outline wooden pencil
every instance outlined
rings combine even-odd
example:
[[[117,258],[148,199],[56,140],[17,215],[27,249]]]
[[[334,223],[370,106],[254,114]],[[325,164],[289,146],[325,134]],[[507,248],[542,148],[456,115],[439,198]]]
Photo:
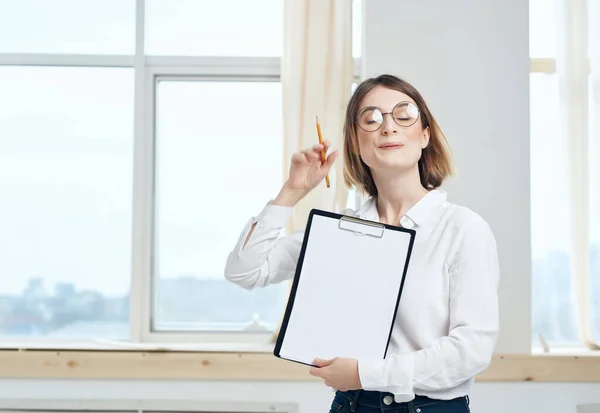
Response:
[[[318,117],[318,114],[316,117],[316,124],[319,142],[322,146],[323,144],[323,140],[321,128]],[[323,165],[326,161],[326,156],[325,151],[323,148],[321,151],[321,158]],[[325,178],[326,178],[326,185],[329,189],[330,185],[330,181],[328,173]]]

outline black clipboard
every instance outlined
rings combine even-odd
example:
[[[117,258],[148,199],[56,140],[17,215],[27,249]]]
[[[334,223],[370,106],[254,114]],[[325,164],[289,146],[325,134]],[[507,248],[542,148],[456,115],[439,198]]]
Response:
[[[381,359],[386,357],[392,332],[402,293],[416,234],[413,230],[313,208],[309,215],[297,266],[284,317],[273,354],[279,358],[311,366],[313,358],[343,357]]]

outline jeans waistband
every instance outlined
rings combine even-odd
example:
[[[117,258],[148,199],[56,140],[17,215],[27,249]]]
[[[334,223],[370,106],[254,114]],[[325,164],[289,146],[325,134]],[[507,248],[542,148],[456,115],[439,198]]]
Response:
[[[362,406],[376,408],[384,408],[396,409],[404,407],[422,407],[442,403],[446,403],[457,399],[448,400],[433,399],[425,396],[417,395],[415,397],[412,401],[408,402],[396,403],[392,393],[385,392],[358,390],[354,390],[344,392],[338,391],[337,393],[351,402],[353,406]],[[468,396],[458,397],[458,399],[464,399],[466,404],[469,404]]]

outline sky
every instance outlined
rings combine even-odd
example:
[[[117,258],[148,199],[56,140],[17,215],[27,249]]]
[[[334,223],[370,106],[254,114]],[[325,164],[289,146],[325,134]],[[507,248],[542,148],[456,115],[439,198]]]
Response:
[[[128,293],[130,282],[133,146],[133,69],[118,68],[0,67],[0,289],[2,293],[20,293],[29,278],[39,276],[46,280],[49,288],[56,282],[74,282],[80,288],[92,289],[111,295]],[[184,81],[163,81],[157,86],[157,267],[159,276],[192,275],[209,278],[222,278],[224,262],[248,219],[276,195],[282,182],[281,87],[276,83],[228,83]],[[281,2],[276,0],[207,2],[199,1],[148,0],[147,53],[174,55],[280,55],[282,46]],[[54,0],[51,8],[42,0],[0,0],[0,52],[130,54],[134,48],[134,0],[110,0],[83,2],[79,0]],[[557,76],[532,75],[531,98],[532,249],[534,258],[544,257],[549,251],[568,249],[569,195],[564,160],[567,142],[560,135]],[[556,54],[547,18],[535,19],[541,0],[532,0],[532,57]],[[600,204],[598,191],[591,191],[592,242],[600,242]],[[596,168],[589,188],[597,188],[600,165],[597,158],[590,163]],[[245,18],[250,11],[261,10],[262,22]],[[355,42],[355,57],[360,52],[359,41]],[[229,25],[219,24],[224,17]]]

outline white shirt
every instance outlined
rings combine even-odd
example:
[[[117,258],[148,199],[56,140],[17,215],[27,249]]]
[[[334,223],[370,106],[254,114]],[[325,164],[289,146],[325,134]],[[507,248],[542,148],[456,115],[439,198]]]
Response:
[[[385,360],[358,360],[359,375],[363,389],[394,393],[396,402],[410,401],[417,394],[436,399],[450,399],[468,394],[475,376],[485,370],[490,363],[499,330],[498,301],[499,266],[495,239],[488,224],[481,216],[469,209],[447,202],[445,191],[431,190],[401,218],[399,225],[416,230],[415,241],[391,338],[388,354]],[[264,286],[293,278],[303,238],[303,231],[284,237],[279,235],[291,216],[293,208],[267,204],[258,216],[248,221],[227,261],[224,275],[227,279],[247,289]],[[358,211],[346,210],[343,214],[379,222],[379,218],[374,198],[368,200]],[[249,230],[255,222],[256,226],[246,246],[242,248]]]

